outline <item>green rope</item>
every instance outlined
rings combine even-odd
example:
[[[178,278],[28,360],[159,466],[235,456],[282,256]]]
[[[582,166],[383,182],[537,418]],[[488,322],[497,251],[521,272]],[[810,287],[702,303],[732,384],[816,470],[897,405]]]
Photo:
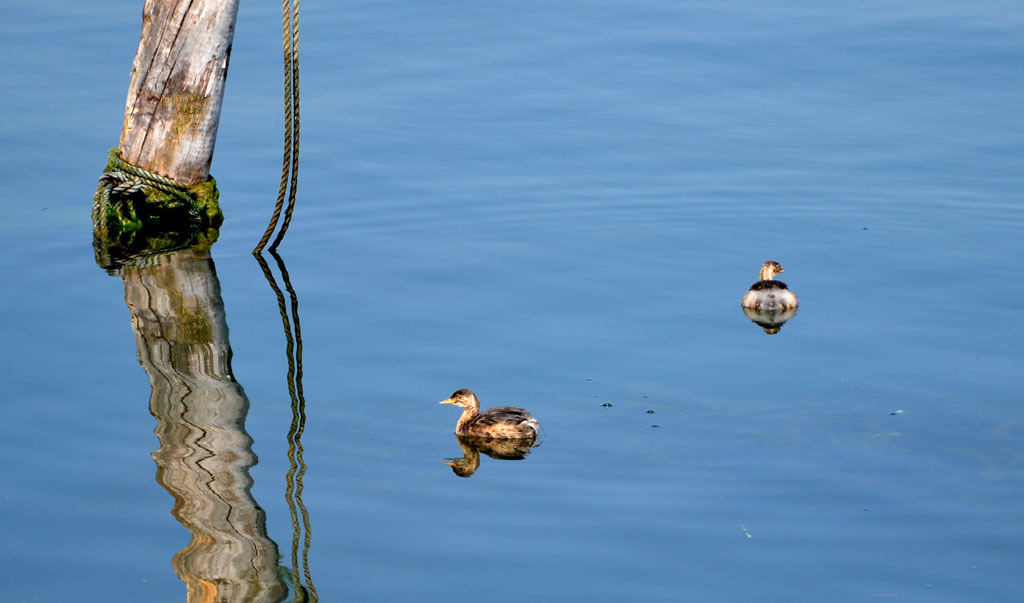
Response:
[[[186,185],[161,175],[134,166],[121,159],[118,148],[112,148],[108,153],[108,171],[99,178],[97,194],[94,198],[92,213],[94,223],[99,223],[108,212],[113,211],[123,224],[133,224],[136,228],[141,226],[141,219],[135,204],[136,200],[163,205],[168,208],[186,207],[191,220],[200,220],[199,207]],[[151,199],[147,197],[147,190],[157,190],[169,196],[162,200]],[[118,204],[111,201],[115,197],[119,200]]]
[[[167,193],[193,206],[195,205],[194,200],[188,192],[188,187],[184,184],[167,177],[134,166],[122,159],[118,148],[111,148],[108,154],[108,165],[115,170],[103,176],[102,181],[112,174],[118,174],[124,182],[134,182],[131,180],[123,177],[123,173],[134,177],[134,181],[140,185]]]
[[[283,29],[285,133],[281,180],[274,211],[269,224],[257,246],[253,250],[254,255],[261,253],[273,233],[281,216],[286,192],[288,197],[288,203],[281,229],[269,249],[275,250],[281,242],[289,226],[294,208],[297,182],[299,149],[299,55],[298,51],[299,33],[299,0],[282,0],[282,25]]]
[[[136,179],[130,178],[128,174],[120,171],[114,171],[103,174],[100,178],[99,182],[101,186],[101,196],[99,200],[103,205],[109,205],[111,195],[125,196],[142,191],[144,187],[143,183]]]

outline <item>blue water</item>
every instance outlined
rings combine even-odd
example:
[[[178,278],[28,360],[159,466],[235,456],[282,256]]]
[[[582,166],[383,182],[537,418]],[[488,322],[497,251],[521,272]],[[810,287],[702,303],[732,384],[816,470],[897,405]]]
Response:
[[[302,5],[302,148],[298,208],[282,251],[300,305],[305,405],[303,502],[309,514],[308,578],[321,600],[860,601],[1017,601],[1024,587],[1019,568],[1024,549],[1024,432],[1019,267],[1024,251],[1024,11],[1011,2],[856,3],[649,2],[495,4],[382,2]],[[3,276],[0,427],[0,582],[9,601],[178,601],[190,596],[171,561],[191,540],[158,473],[150,381],[140,362],[123,282],[94,264],[89,208],[107,150],[117,142],[142,4],[10,6],[0,37],[2,172],[8,199],[0,225],[0,272]],[[289,402],[285,342],[275,297],[251,255],[277,195],[282,135],[278,8],[241,5],[213,170],[227,220],[212,253],[230,335],[233,374],[251,403],[243,425],[257,457],[251,494],[290,573],[293,530],[287,500]],[[484,458],[471,478],[458,478],[442,461],[463,455],[452,431],[458,413],[437,402],[463,386],[476,390],[484,405],[524,405],[544,424],[543,442],[521,461]],[[767,258],[780,261],[801,308],[777,335],[768,335],[741,312],[738,302]]]

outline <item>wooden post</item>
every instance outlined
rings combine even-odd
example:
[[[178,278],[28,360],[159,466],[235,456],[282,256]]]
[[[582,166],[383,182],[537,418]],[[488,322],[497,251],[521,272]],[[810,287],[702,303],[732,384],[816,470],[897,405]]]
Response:
[[[119,149],[124,160],[142,169],[161,174],[188,185],[207,180],[212,160],[238,7],[238,0],[145,0],[141,38],[134,61]]]

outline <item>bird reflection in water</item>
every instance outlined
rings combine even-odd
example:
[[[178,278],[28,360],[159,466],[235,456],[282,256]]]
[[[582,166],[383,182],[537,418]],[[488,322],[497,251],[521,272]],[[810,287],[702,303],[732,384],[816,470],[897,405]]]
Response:
[[[796,308],[792,308],[783,310],[759,310],[747,307],[743,307],[744,314],[753,322],[764,329],[765,333],[772,335],[779,333],[783,324],[795,315],[797,311]]]
[[[492,458],[502,460],[522,460],[530,453],[532,448],[539,445],[535,438],[515,439],[503,439],[474,436],[456,435],[457,440],[463,452],[463,458],[450,458],[443,462],[451,467],[456,476],[466,478],[471,477],[476,471],[480,464],[480,452]]]

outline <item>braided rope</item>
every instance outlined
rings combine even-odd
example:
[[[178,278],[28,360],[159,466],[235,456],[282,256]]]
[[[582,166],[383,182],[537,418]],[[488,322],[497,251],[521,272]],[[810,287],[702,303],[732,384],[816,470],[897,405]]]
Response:
[[[109,204],[111,194],[118,195],[126,195],[142,191],[145,186],[142,181],[131,177],[127,173],[120,171],[114,171],[103,174],[98,181],[102,186],[102,192],[101,201],[105,204]]]
[[[287,192],[288,203],[281,229],[270,247],[272,251],[280,244],[289,226],[294,208],[298,169],[299,139],[299,58],[298,50],[299,32],[299,0],[282,0],[282,18],[283,40],[285,130],[282,170],[278,194],[271,219],[261,239],[253,250],[254,255],[261,253],[276,228],[284,207],[284,200]]]
[[[109,165],[118,170],[109,174],[121,172],[135,177],[142,185],[168,193],[185,202],[194,205],[194,201],[187,191],[187,185],[156,173],[145,170],[132,165],[121,158],[119,149],[113,147],[108,154]]]
[[[299,10],[300,0],[294,0],[292,10],[292,29],[291,68],[292,80],[290,88],[292,98],[293,128],[293,151],[291,159],[291,175],[288,206],[285,211],[283,225],[269,248],[274,251],[281,242],[290,225],[295,204],[299,161],[300,114],[299,89]]]
[[[145,189],[154,189],[168,194],[186,205],[191,218],[199,219],[199,211],[194,199],[187,191],[186,185],[164,176],[134,166],[121,159],[118,148],[112,148],[108,154],[108,166],[113,170],[104,174],[99,178],[98,195],[94,197],[93,212],[94,220],[99,218],[102,209],[111,206],[111,196],[118,196],[124,198],[137,193],[145,193]],[[135,210],[128,200],[128,209],[131,215],[135,217]],[[169,207],[180,207],[181,204],[170,202]]]

